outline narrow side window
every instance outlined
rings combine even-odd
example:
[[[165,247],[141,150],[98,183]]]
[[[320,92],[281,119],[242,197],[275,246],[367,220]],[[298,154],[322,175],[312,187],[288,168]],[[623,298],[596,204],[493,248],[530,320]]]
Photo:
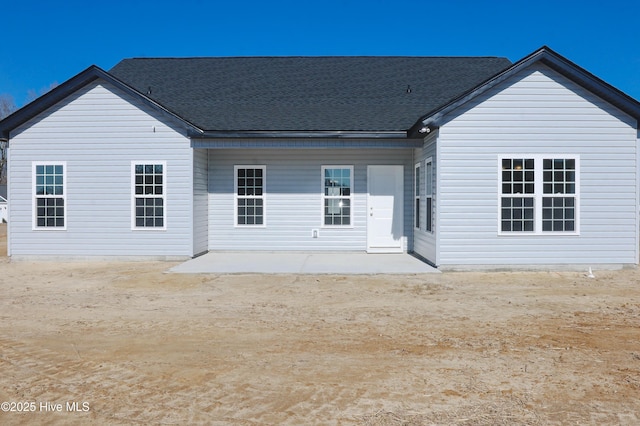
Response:
[[[150,163],[138,162],[132,163],[133,188],[133,229],[166,229],[166,192],[165,188],[166,180],[166,163]]]
[[[235,222],[236,226],[265,226],[265,192],[266,166],[235,166],[235,206],[236,204]]]
[[[426,223],[425,229],[429,232],[433,232],[433,163],[430,157],[426,162],[425,173],[426,181],[425,185],[426,201]]]
[[[422,178],[421,175],[421,163],[416,163],[414,170],[414,226],[417,230],[421,228],[421,214],[420,210],[421,198],[421,185],[420,183]]]
[[[322,208],[323,226],[352,226],[352,208],[353,178],[353,166],[322,166],[321,170],[322,176]]]
[[[32,167],[33,173],[33,192],[34,196],[33,223],[35,229],[66,229],[66,163],[33,163]]]

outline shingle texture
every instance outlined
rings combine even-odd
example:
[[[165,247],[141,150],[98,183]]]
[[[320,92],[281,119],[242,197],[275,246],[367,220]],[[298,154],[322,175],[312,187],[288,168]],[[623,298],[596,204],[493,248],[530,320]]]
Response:
[[[179,116],[205,131],[403,131],[408,129],[423,115],[447,103],[508,67],[511,63],[505,58],[487,57],[238,57],[234,58],[144,58],[123,60],[112,69],[110,73]]]

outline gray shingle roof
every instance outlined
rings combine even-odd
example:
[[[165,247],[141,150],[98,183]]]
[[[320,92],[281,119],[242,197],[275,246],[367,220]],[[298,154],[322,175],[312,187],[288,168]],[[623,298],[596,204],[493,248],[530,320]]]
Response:
[[[420,117],[458,97],[511,65],[507,58],[485,57],[239,57],[235,58],[144,58],[123,60],[110,70],[111,74],[179,116],[205,131],[404,131],[410,128]]]

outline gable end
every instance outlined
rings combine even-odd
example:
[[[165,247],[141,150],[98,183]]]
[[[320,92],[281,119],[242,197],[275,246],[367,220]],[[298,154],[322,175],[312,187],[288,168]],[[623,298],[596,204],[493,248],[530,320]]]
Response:
[[[450,102],[435,109],[426,114],[409,129],[409,135],[433,130],[441,125],[443,117],[450,112],[506,80],[521,70],[539,62],[545,65],[571,80],[640,122],[640,103],[631,97],[545,46],[521,60]]]
[[[144,95],[95,65],[93,65],[85,70],[49,92],[10,115],[0,122],[0,140],[9,140],[10,132],[39,114],[45,111],[78,90],[98,79],[104,80],[110,83],[129,94],[139,98],[145,103],[149,105],[153,108],[178,120],[189,135],[197,135],[202,134],[202,130],[193,125],[161,105]]]

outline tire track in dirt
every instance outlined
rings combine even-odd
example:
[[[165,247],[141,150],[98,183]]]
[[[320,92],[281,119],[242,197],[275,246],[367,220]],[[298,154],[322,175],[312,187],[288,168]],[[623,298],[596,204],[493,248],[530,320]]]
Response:
[[[63,424],[69,420],[80,421],[84,418],[95,420],[101,419],[113,424],[150,423],[182,423],[184,412],[207,413],[206,407],[201,406],[189,397],[180,397],[187,388],[189,394],[194,393],[192,384],[184,382],[174,382],[161,375],[151,376],[137,369],[134,363],[97,363],[47,349],[31,347],[25,344],[0,338],[0,364],[4,393],[3,400],[12,401],[34,402],[39,406],[40,402],[65,403],[69,401],[89,402],[90,408],[89,413],[4,413],[0,415],[3,424],[7,421],[27,424],[33,421],[42,421],[44,416],[52,415],[52,424]],[[204,417],[193,416],[190,420],[205,421]],[[207,390],[195,390],[196,394],[205,394]]]
[[[63,353],[7,339],[0,339],[0,370],[3,374],[0,383],[4,392],[0,394],[2,400],[59,404],[76,401],[90,403],[90,411],[86,413],[48,413],[44,412],[24,413],[0,413],[0,424],[26,424],[41,423],[61,425],[71,422],[106,422],[110,424],[242,424],[248,425],[290,423],[303,424],[308,415],[329,418],[335,401],[344,397],[348,400],[358,396],[346,389],[316,389],[312,384],[305,390],[296,390],[290,385],[273,383],[258,374],[226,381],[224,373],[196,373],[193,380],[184,372],[179,376],[157,373],[163,366],[148,365],[138,362],[96,362],[82,359],[77,353]],[[256,364],[250,371],[260,372],[259,361],[248,361]]]

